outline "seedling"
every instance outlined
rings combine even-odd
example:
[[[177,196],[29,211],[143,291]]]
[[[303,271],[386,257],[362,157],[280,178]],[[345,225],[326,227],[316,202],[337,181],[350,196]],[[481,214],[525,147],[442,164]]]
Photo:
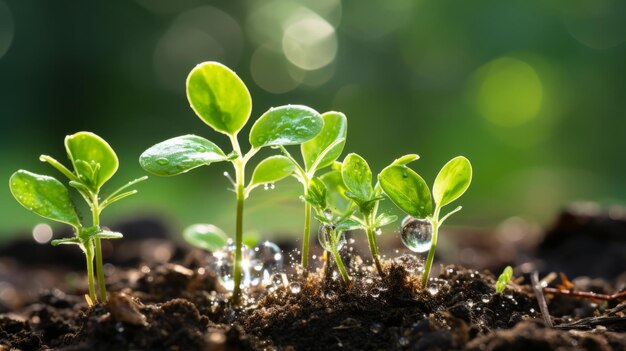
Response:
[[[380,233],[381,227],[394,222],[398,217],[384,213],[378,214],[379,201],[383,199],[382,192],[379,182],[372,186],[372,173],[368,164],[362,157],[354,153],[351,153],[347,155],[342,164],[341,171],[341,176],[346,189],[345,194],[352,202],[359,211],[361,218],[352,215],[352,219],[359,223],[359,227],[365,231],[367,235],[369,247],[377,270],[380,276],[384,278],[385,274],[380,261],[378,247],[376,241],[376,235]],[[417,159],[418,155],[412,155]]]
[[[342,196],[337,192],[341,189],[333,186],[332,179],[327,183],[331,185],[330,190],[324,182],[319,178],[312,178],[305,198],[306,203],[311,205],[316,213],[316,217],[321,224],[319,229],[318,236],[319,241],[324,250],[331,253],[341,274],[342,278],[347,285],[350,285],[350,278],[340,256],[339,251],[346,243],[344,233],[349,230],[353,230],[359,228],[359,223],[353,220],[351,217],[354,210],[350,210],[338,216],[334,216],[335,212],[329,208],[334,207],[337,212],[337,207],[329,204],[329,198],[333,192],[335,196]]]
[[[51,165],[68,178],[70,186],[78,191],[90,207],[92,218],[91,226],[85,226],[79,219],[69,195],[68,189],[58,180],[49,176],[36,174],[23,170],[16,171],[10,178],[10,190],[18,202],[27,209],[45,218],[71,225],[74,229],[75,237],[53,240],[51,245],[68,244],[78,245],[86,255],[86,260],[90,302],[97,301],[95,289],[93,261],[95,256],[100,301],[105,302],[107,298],[101,248],[101,240],[122,238],[122,234],[100,228],[100,215],[106,207],[128,196],[135,194],[137,190],[123,191],[146,178],[145,176],[134,180],[117,189],[100,202],[100,189],[117,171],[119,162],[116,154],[105,140],[90,132],[80,132],[65,138],[65,147],[73,168],[73,172],[50,156],[41,155],[40,160]]]
[[[245,84],[232,70],[217,62],[205,62],[192,69],[186,81],[187,98],[193,110],[200,119],[216,131],[229,137],[233,150],[228,155],[211,141],[195,135],[187,135],[173,138],[152,146],[141,155],[140,162],[143,168],[154,174],[162,176],[171,176],[183,173],[195,168],[216,162],[227,161],[232,163],[235,173],[235,179],[229,178],[236,194],[235,264],[233,269],[234,287],[232,299],[233,304],[237,305],[240,301],[241,277],[243,213],[244,201],[253,189],[264,184],[272,184],[292,174],[294,166],[287,157],[278,155],[267,158],[260,162],[255,169],[250,180],[246,186],[246,167],[251,158],[264,147],[277,147],[300,144],[312,139],[321,132],[324,121],[318,112],[308,107],[299,105],[288,105],[269,109],[254,123],[249,134],[250,150],[243,154],[238,139],[238,134],[249,119],[252,106],[250,94]]]
[[[401,209],[410,216],[403,221],[402,233],[401,237],[405,245],[412,251],[419,252],[429,251],[427,257],[421,282],[424,287],[428,281],[437,243],[438,230],[445,220],[463,208],[458,207],[440,218],[441,209],[460,197],[470,185],[472,176],[472,168],[469,160],[461,156],[452,159],[441,169],[434,182],[432,194],[423,178],[405,165],[409,162],[403,162],[404,156],[382,171],[378,177],[381,187],[390,199]]]
[[[507,266],[499,277],[495,285],[495,289],[497,294],[502,294],[504,291],[508,283],[509,283],[513,276],[513,270],[511,266]]]
[[[320,133],[314,138],[306,142],[301,144],[301,152],[304,166],[300,165],[288,151],[285,147],[281,146],[281,149],[286,157],[292,162],[295,168],[294,175],[303,186],[303,199],[307,198],[317,171],[329,166],[339,157],[344,147],[347,130],[347,120],[344,114],[337,112],[328,112],[321,115],[324,121],[324,125]],[[301,263],[304,269],[307,270],[308,264],[311,218],[311,203],[305,200],[305,214]]]

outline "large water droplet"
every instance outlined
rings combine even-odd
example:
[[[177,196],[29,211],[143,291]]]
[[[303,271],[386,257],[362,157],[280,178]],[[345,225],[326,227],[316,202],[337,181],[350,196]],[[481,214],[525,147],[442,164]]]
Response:
[[[430,221],[425,219],[416,219],[409,216],[402,221],[403,225],[401,229],[401,241],[408,249],[414,252],[425,252],[429,250],[431,246],[433,231],[433,227]]]
[[[336,239],[336,250],[341,250],[345,245],[347,241],[346,240],[344,232],[338,233],[333,226],[327,224],[323,224],[320,228],[318,232],[318,238],[319,242],[323,248],[327,251],[333,251],[333,243]],[[335,239],[334,236],[338,235],[339,237]]]
[[[290,290],[292,294],[296,294],[300,293],[301,289],[301,287],[300,283],[295,282],[291,282],[289,286],[290,286]]]
[[[331,210],[330,209],[326,209],[322,212],[324,212],[324,217],[329,220],[332,220],[333,216],[333,214]]]
[[[160,165],[164,165],[162,166],[169,164],[169,160],[165,158],[160,158],[156,160],[156,163]]]
[[[250,250],[250,261],[252,285],[258,285],[264,278],[282,270],[284,260],[282,252],[279,246],[274,243],[266,241]]]
[[[271,190],[275,189],[275,184],[273,183],[265,183],[263,187],[265,191],[266,190]]]
[[[439,291],[439,288],[437,284],[435,283],[431,283],[428,288],[428,292],[432,295],[436,295]]]
[[[233,269],[235,264],[235,259],[236,245],[229,240],[229,244],[217,251],[213,253],[215,260],[211,267],[217,275],[220,283],[226,290],[231,291],[234,289]],[[249,250],[244,244],[242,247],[242,284],[244,287],[250,285],[250,271],[248,261],[249,263],[249,258],[248,254]]]

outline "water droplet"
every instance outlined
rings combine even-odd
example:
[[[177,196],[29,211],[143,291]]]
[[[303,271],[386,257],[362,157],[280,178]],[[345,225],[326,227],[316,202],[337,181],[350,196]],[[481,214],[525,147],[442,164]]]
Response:
[[[406,337],[400,337],[398,340],[398,344],[401,346],[408,346],[410,342],[410,340]]]
[[[401,240],[408,249],[414,252],[425,252],[430,249],[432,240],[433,228],[431,222],[425,219],[417,219],[413,218],[409,220],[403,220],[403,225],[401,231]]]
[[[377,236],[378,234],[378,236],[382,234],[382,229],[380,228],[376,228],[374,231]]]
[[[234,284],[233,271],[235,260],[236,245],[230,239],[228,244],[220,250],[213,253],[215,260],[212,264],[212,269],[218,276],[219,282],[226,290],[231,291],[234,289]],[[246,287],[250,285],[250,277],[249,250],[244,244],[242,247],[242,286]]]
[[[371,288],[370,295],[375,298],[379,297],[381,292],[379,288],[377,287]]]
[[[291,282],[293,283],[290,283],[290,290],[292,294],[296,294],[300,293],[301,289],[301,287],[300,283],[295,282]]]
[[[156,160],[156,163],[159,165],[167,165],[169,164],[169,160],[165,158],[160,158]]]
[[[281,147],[278,145],[271,145],[270,148],[273,149],[278,149]]]
[[[379,323],[373,323],[370,327],[370,331],[375,334],[377,334],[381,332],[383,328],[383,325]]]
[[[490,300],[490,296],[486,294],[485,294],[481,296],[481,301],[484,303],[488,303]]]
[[[403,172],[402,176],[404,177],[402,178],[407,178],[408,176],[408,172],[404,171],[406,172]]]
[[[439,292],[439,289],[437,284],[435,283],[431,283],[427,289],[430,294],[434,296],[435,295]]]
[[[275,189],[275,184],[273,183],[265,183],[263,187],[265,191],[266,190],[271,190]]]
[[[197,147],[196,146],[195,151],[202,153],[202,152],[206,152],[207,150],[206,148],[202,147]]]
[[[332,220],[333,216],[333,214],[331,210],[329,209],[325,209],[324,211],[324,215],[328,220]]]
[[[272,286],[276,289],[277,289],[284,286],[283,278],[281,273],[276,273],[272,275],[270,279]]]
[[[345,245],[347,241],[344,232],[339,233],[335,230],[333,226],[327,224],[323,224],[320,228],[318,232],[318,240],[321,245],[325,250],[329,251],[333,251],[333,242],[336,242],[336,249],[341,250]]]
[[[472,308],[474,304],[473,300],[469,299],[466,302],[469,308]]]
[[[283,268],[284,257],[282,251],[279,246],[274,243],[266,241],[253,248],[249,253],[250,261],[252,285],[259,285],[265,277],[269,276],[277,272]]]

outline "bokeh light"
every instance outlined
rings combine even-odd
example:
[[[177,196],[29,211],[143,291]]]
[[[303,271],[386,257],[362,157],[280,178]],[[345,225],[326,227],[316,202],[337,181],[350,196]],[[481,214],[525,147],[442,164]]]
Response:
[[[479,76],[480,85],[477,96],[477,107],[482,116],[496,125],[508,127],[514,127],[525,123],[536,117],[541,109],[543,96],[543,87],[540,79],[533,67],[521,60],[509,57],[503,57],[492,61],[480,69]]]
[[[52,238],[53,234],[53,231],[50,225],[43,223],[41,223],[36,225],[33,229],[32,234],[35,241],[40,244],[45,244],[49,242]]]
[[[310,11],[302,11],[294,15],[297,17],[284,31],[282,42],[282,48],[288,60],[296,66],[306,70],[315,70],[323,67],[329,64],[334,60],[338,47],[337,39],[334,27],[321,17]]]

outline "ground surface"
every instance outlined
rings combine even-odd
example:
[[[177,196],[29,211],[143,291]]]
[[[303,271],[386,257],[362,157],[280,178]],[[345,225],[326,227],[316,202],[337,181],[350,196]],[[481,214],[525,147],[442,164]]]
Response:
[[[503,294],[494,294],[495,277],[487,270],[468,269],[453,265],[442,267],[425,289],[419,286],[420,265],[413,256],[399,256],[385,261],[386,278],[381,279],[375,271],[357,258],[348,263],[354,276],[350,289],[330,269],[307,274],[289,269],[265,289],[250,291],[242,309],[233,310],[226,302],[225,295],[214,273],[209,269],[210,255],[177,247],[164,239],[142,239],[125,245],[128,250],[109,259],[117,264],[106,266],[111,295],[109,303],[88,307],[79,293],[81,285],[59,272],[63,267],[50,267],[46,275],[20,262],[19,255],[0,254],[0,305],[0,350],[28,350],[49,349],[72,350],[337,350],[387,350],[391,349],[438,350],[626,350],[626,304],[621,304],[618,298],[606,298],[621,289],[620,271],[600,279],[578,277],[570,282],[564,278],[553,280],[549,286],[576,292],[606,294],[580,298],[544,290],[552,328],[547,326],[526,272],[543,267],[543,276],[550,271],[550,260],[545,253],[560,252],[559,257],[549,256],[558,265],[565,265],[567,254],[558,251],[559,245],[573,246],[564,237],[604,231],[608,241],[612,234],[619,245],[624,221],[599,214],[569,212],[562,215],[537,252],[541,263],[517,267],[517,278]],[[29,278],[36,291],[24,292],[17,287]],[[49,286],[63,286],[66,293]],[[574,264],[575,269],[585,269],[584,265]]]

